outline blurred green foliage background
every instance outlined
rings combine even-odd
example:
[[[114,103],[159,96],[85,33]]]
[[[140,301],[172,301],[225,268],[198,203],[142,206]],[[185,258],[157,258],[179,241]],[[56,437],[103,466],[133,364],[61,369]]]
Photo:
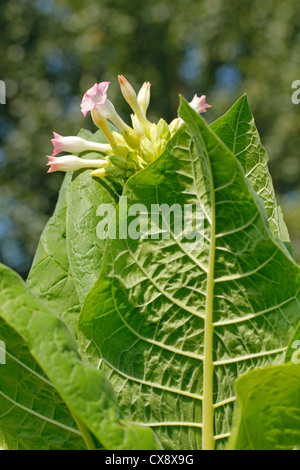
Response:
[[[300,78],[300,4],[298,0],[242,0],[149,0],[144,1],[128,0],[0,0],[0,79],[5,81],[7,88],[7,104],[0,107],[0,260],[25,276],[30,266],[40,233],[53,210],[63,174],[46,175],[46,154],[52,154],[51,138],[53,130],[63,135],[75,135],[81,127],[94,128],[89,116],[85,120],[79,110],[82,94],[97,81],[112,80],[109,96],[124,119],[128,120],[129,108],[121,97],[117,82],[117,73],[123,73],[137,88],[146,80],[152,83],[151,119],[162,117],[170,120],[176,115],[179,92],[190,100],[195,92],[207,95],[208,102],[213,105],[206,116],[207,121],[212,121],[226,111],[241,94],[246,92],[264,145],[270,157],[270,169],[290,232],[296,257],[300,261],[300,107],[291,103],[292,82]]]

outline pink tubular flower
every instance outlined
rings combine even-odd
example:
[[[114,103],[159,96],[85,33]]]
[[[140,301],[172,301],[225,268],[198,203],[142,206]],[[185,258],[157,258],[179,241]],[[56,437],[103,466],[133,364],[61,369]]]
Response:
[[[61,152],[78,153],[86,151],[97,151],[105,153],[109,152],[111,149],[111,145],[105,144],[89,141],[77,136],[70,136],[64,137],[54,132],[53,131],[54,137],[51,141],[54,147],[53,157],[54,156]]]
[[[89,111],[91,111],[98,105],[105,104],[107,97],[107,90],[109,86],[110,82],[102,82],[98,84],[97,83],[86,92],[83,97],[81,104],[81,110],[84,116],[85,117]]]
[[[53,152],[53,156],[54,156],[63,151],[64,151],[64,146],[62,140],[62,136],[54,132],[53,131],[54,139],[51,140],[52,143],[54,148]]]
[[[113,146],[113,139],[108,127],[106,120],[108,119],[124,133],[128,127],[124,121],[120,117],[116,111],[114,106],[108,99],[106,93],[110,82],[101,82],[103,83],[96,84],[90,89],[86,92],[81,103],[81,110],[85,117],[87,112],[91,111],[92,116],[94,123],[100,127],[108,139]]]
[[[84,168],[102,168],[108,165],[107,160],[101,159],[90,160],[86,159],[82,159],[76,156],[72,155],[65,155],[61,157],[47,156],[48,160],[47,164],[51,168],[47,171],[50,173],[57,171],[75,171]]]
[[[199,114],[206,112],[206,109],[211,107],[210,105],[206,103],[206,97],[207,96],[203,95],[200,97],[197,96],[197,94],[195,94],[193,99],[189,104],[192,108],[193,109]]]

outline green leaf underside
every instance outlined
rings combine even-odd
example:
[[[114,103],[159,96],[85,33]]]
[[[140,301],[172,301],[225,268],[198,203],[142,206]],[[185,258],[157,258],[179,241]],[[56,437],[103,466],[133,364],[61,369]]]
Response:
[[[66,218],[68,194],[71,184],[72,174],[67,172],[62,186],[55,212],[48,222],[42,234],[32,267],[27,280],[28,285],[34,294],[44,301],[45,305],[52,309],[64,319],[74,334],[76,334],[78,317],[80,310],[80,305],[69,263],[66,241]]]
[[[79,327],[83,354],[94,364],[106,371],[118,395],[121,408],[128,419],[154,428],[166,449],[224,448],[229,435],[235,399],[234,384],[237,377],[252,369],[282,362],[289,339],[298,321],[300,274],[299,269],[287,255],[280,241],[274,239],[262,210],[260,201],[245,178],[241,165],[230,151],[184,101],[179,113],[186,123],[170,142],[165,153],[145,170],[130,178],[125,186],[124,194],[128,199],[128,206],[138,203],[144,204],[151,214],[151,204],[200,204],[205,216],[203,246],[192,248],[186,239],[176,240],[172,234],[169,240],[127,239],[108,240],[100,278],[88,296],[80,316]],[[117,208],[117,230],[119,212]]]
[[[223,141],[239,160],[244,170],[246,175],[254,190],[260,197],[266,212],[270,228],[274,234],[281,239],[289,254],[293,256],[292,248],[287,228],[283,216],[282,210],[277,204],[271,176],[268,169],[268,157],[264,148],[261,143],[258,131],[255,124],[255,121],[248,103],[246,95],[243,95],[226,113],[209,126],[222,141]]]
[[[98,207],[102,204],[111,204],[115,207],[119,199],[119,194],[122,190],[122,186],[119,181],[113,182],[108,179],[91,178],[91,170],[77,171],[73,174],[67,210],[67,244],[71,269],[81,305],[84,301],[86,296],[98,279],[101,271],[101,262],[105,245],[105,240],[102,240],[97,237],[97,228],[100,218],[97,214]],[[91,135],[85,131],[81,131],[80,136],[86,139],[102,143],[106,141],[103,133],[99,131]],[[99,154],[89,152],[86,155],[88,159],[99,158]]]
[[[2,433],[5,444],[1,448],[6,447],[10,450],[78,450],[87,448],[69,410],[45,375],[34,360],[22,338],[0,318],[0,340],[6,344],[6,365],[0,365],[0,433]]]
[[[300,445],[300,365],[287,364],[280,366],[267,368],[263,370],[253,371],[238,380],[236,384],[236,390],[239,404],[235,418],[229,445],[229,450],[291,450]]]
[[[13,335],[17,334],[21,336],[35,359],[66,404],[79,419],[96,437],[103,446],[108,449],[158,449],[158,442],[150,429],[143,428],[123,422],[118,407],[113,389],[103,373],[81,361],[74,338],[63,321],[50,310],[46,308],[42,301],[35,297],[17,275],[7,267],[0,265],[0,317],[13,331]],[[24,382],[25,396],[20,398],[28,401],[35,410],[41,405],[38,401],[32,403],[30,396],[26,398],[26,386]],[[9,385],[1,381],[0,392],[8,391]],[[8,341],[7,348],[8,353],[13,356],[14,352],[12,345]],[[9,383],[18,382],[19,377],[8,377]],[[29,357],[27,364],[32,368],[36,367]],[[49,405],[49,413],[54,405],[52,401]],[[0,372],[6,374],[10,369],[6,368],[6,372]],[[23,352],[26,358],[26,347]],[[18,342],[20,348],[22,343]]]
[[[271,230],[275,235],[280,236],[277,207],[273,185],[271,176],[268,169],[268,157],[264,148],[261,144],[260,139],[255,123],[254,118],[249,107],[246,95],[243,95],[226,113],[209,126],[219,138],[224,142],[237,158],[240,162],[255,192],[259,195],[263,202],[267,215]]]

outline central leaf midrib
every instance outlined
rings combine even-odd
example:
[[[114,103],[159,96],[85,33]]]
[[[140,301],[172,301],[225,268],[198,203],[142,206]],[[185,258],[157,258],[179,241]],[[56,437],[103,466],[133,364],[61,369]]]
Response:
[[[207,159],[211,186],[211,240],[209,254],[209,259],[207,279],[207,291],[205,313],[204,336],[204,350],[203,373],[203,419],[202,450],[214,450],[215,445],[214,432],[214,414],[213,391],[213,310],[214,278],[215,254],[216,241],[215,236],[216,232],[215,209],[215,193],[213,173],[209,153],[204,141],[201,136]]]

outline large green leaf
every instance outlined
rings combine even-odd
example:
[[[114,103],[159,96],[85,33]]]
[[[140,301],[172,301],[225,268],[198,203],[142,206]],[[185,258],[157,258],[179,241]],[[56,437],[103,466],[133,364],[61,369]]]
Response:
[[[61,188],[57,204],[53,215],[48,222],[42,234],[34,260],[27,281],[30,288],[35,295],[42,299],[47,307],[51,308],[62,317],[72,330],[74,334],[76,333],[78,316],[80,309],[78,297],[70,268],[66,242],[66,221],[67,201],[72,177],[71,173],[67,173]]]
[[[128,419],[155,428],[165,448],[182,449],[198,449],[223,448],[229,435],[235,399],[234,386],[237,377],[252,369],[283,362],[286,347],[299,318],[299,307],[296,300],[299,295],[300,270],[287,254],[279,239],[275,239],[269,228],[261,202],[246,179],[241,164],[228,148],[184,101],[179,112],[186,123],[170,142],[165,153],[145,170],[131,177],[125,186],[122,201],[130,207],[137,203],[145,205],[141,212],[151,214],[151,204],[193,204],[201,207],[204,215],[204,238],[202,246],[194,246],[185,238],[178,240],[173,236],[174,221],[169,239],[152,239],[145,236],[135,239],[127,237],[108,240],[99,280],[87,298],[79,320],[83,352],[90,361],[107,372],[119,397],[119,402]],[[123,217],[117,209],[117,230],[119,217],[123,228]],[[115,228],[112,223],[111,235]]]
[[[5,443],[4,445],[0,442],[0,448],[5,447],[11,450],[37,450],[70,449],[74,450],[87,448],[69,410],[30,353],[23,339],[0,318],[0,339],[6,346],[6,364],[0,365],[0,432]]]
[[[270,227],[274,234],[280,238],[291,255],[292,255],[292,249],[288,232],[281,209],[277,204],[271,176],[268,169],[268,157],[264,148],[261,143],[258,131],[256,127],[254,118],[248,103],[246,95],[243,95],[226,113],[209,126],[215,133],[228,147],[238,159],[242,165],[248,179],[256,193],[260,196],[265,207]]]
[[[22,337],[32,355],[46,375],[50,383],[54,385],[57,392],[62,398],[74,415],[86,442],[91,446],[92,439],[89,430],[93,433],[103,446],[108,449],[155,449],[159,446],[154,434],[148,429],[129,424],[123,421],[118,408],[115,395],[113,390],[103,373],[90,366],[83,363],[80,358],[75,340],[65,323],[32,294],[17,274],[0,264],[0,318],[13,330]],[[33,402],[29,395],[27,405],[35,410],[39,408],[39,403]],[[0,391],[6,393],[8,388],[7,384],[1,382]],[[20,377],[12,375],[10,380],[18,382]],[[49,413],[53,408],[53,403],[49,404]],[[13,354],[8,343],[8,354]],[[10,374],[10,368],[7,368],[6,374]],[[26,396],[21,397],[25,404]]]
[[[32,292],[44,301],[45,305],[52,309],[61,316],[75,334],[76,333],[78,317],[80,311],[80,307],[78,297],[70,268],[67,251],[66,238],[66,216],[68,195],[70,188],[72,177],[72,173],[67,173],[62,186],[56,208],[53,215],[48,222],[42,234],[32,267],[28,277],[27,282]]]
[[[245,94],[229,109],[230,110],[210,125],[210,127],[215,133],[228,147],[240,161],[251,184],[256,193],[260,196],[264,204],[267,214],[271,230],[278,236],[280,235],[276,200],[271,176],[268,169],[268,157],[266,152],[260,141],[260,138]]]
[[[70,263],[73,276],[80,302],[83,303],[86,296],[93,286],[99,277],[101,268],[101,262],[105,245],[105,239],[99,239],[97,235],[97,226],[100,220],[97,210],[100,205],[106,203],[114,206],[118,203],[119,195],[122,191],[122,185],[118,181],[114,183],[108,179],[93,178],[90,176],[91,170],[77,171],[73,174],[67,210],[67,243]],[[105,138],[102,132],[100,130],[95,134],[79,134],[88,140],[93,140],[99,142],[104,142]],[[99,157],[99,154],[94,154],[89,152],[85,155],[90,159]]]
[[[236,391],[238,399],[238,406],[231,437],[229,444],[229,449],[234,450],[291,450],[300,445],[300,365],[287,364],[282,366],[270,367],[256,371],[252,371],[239,379],[236,384]]]

